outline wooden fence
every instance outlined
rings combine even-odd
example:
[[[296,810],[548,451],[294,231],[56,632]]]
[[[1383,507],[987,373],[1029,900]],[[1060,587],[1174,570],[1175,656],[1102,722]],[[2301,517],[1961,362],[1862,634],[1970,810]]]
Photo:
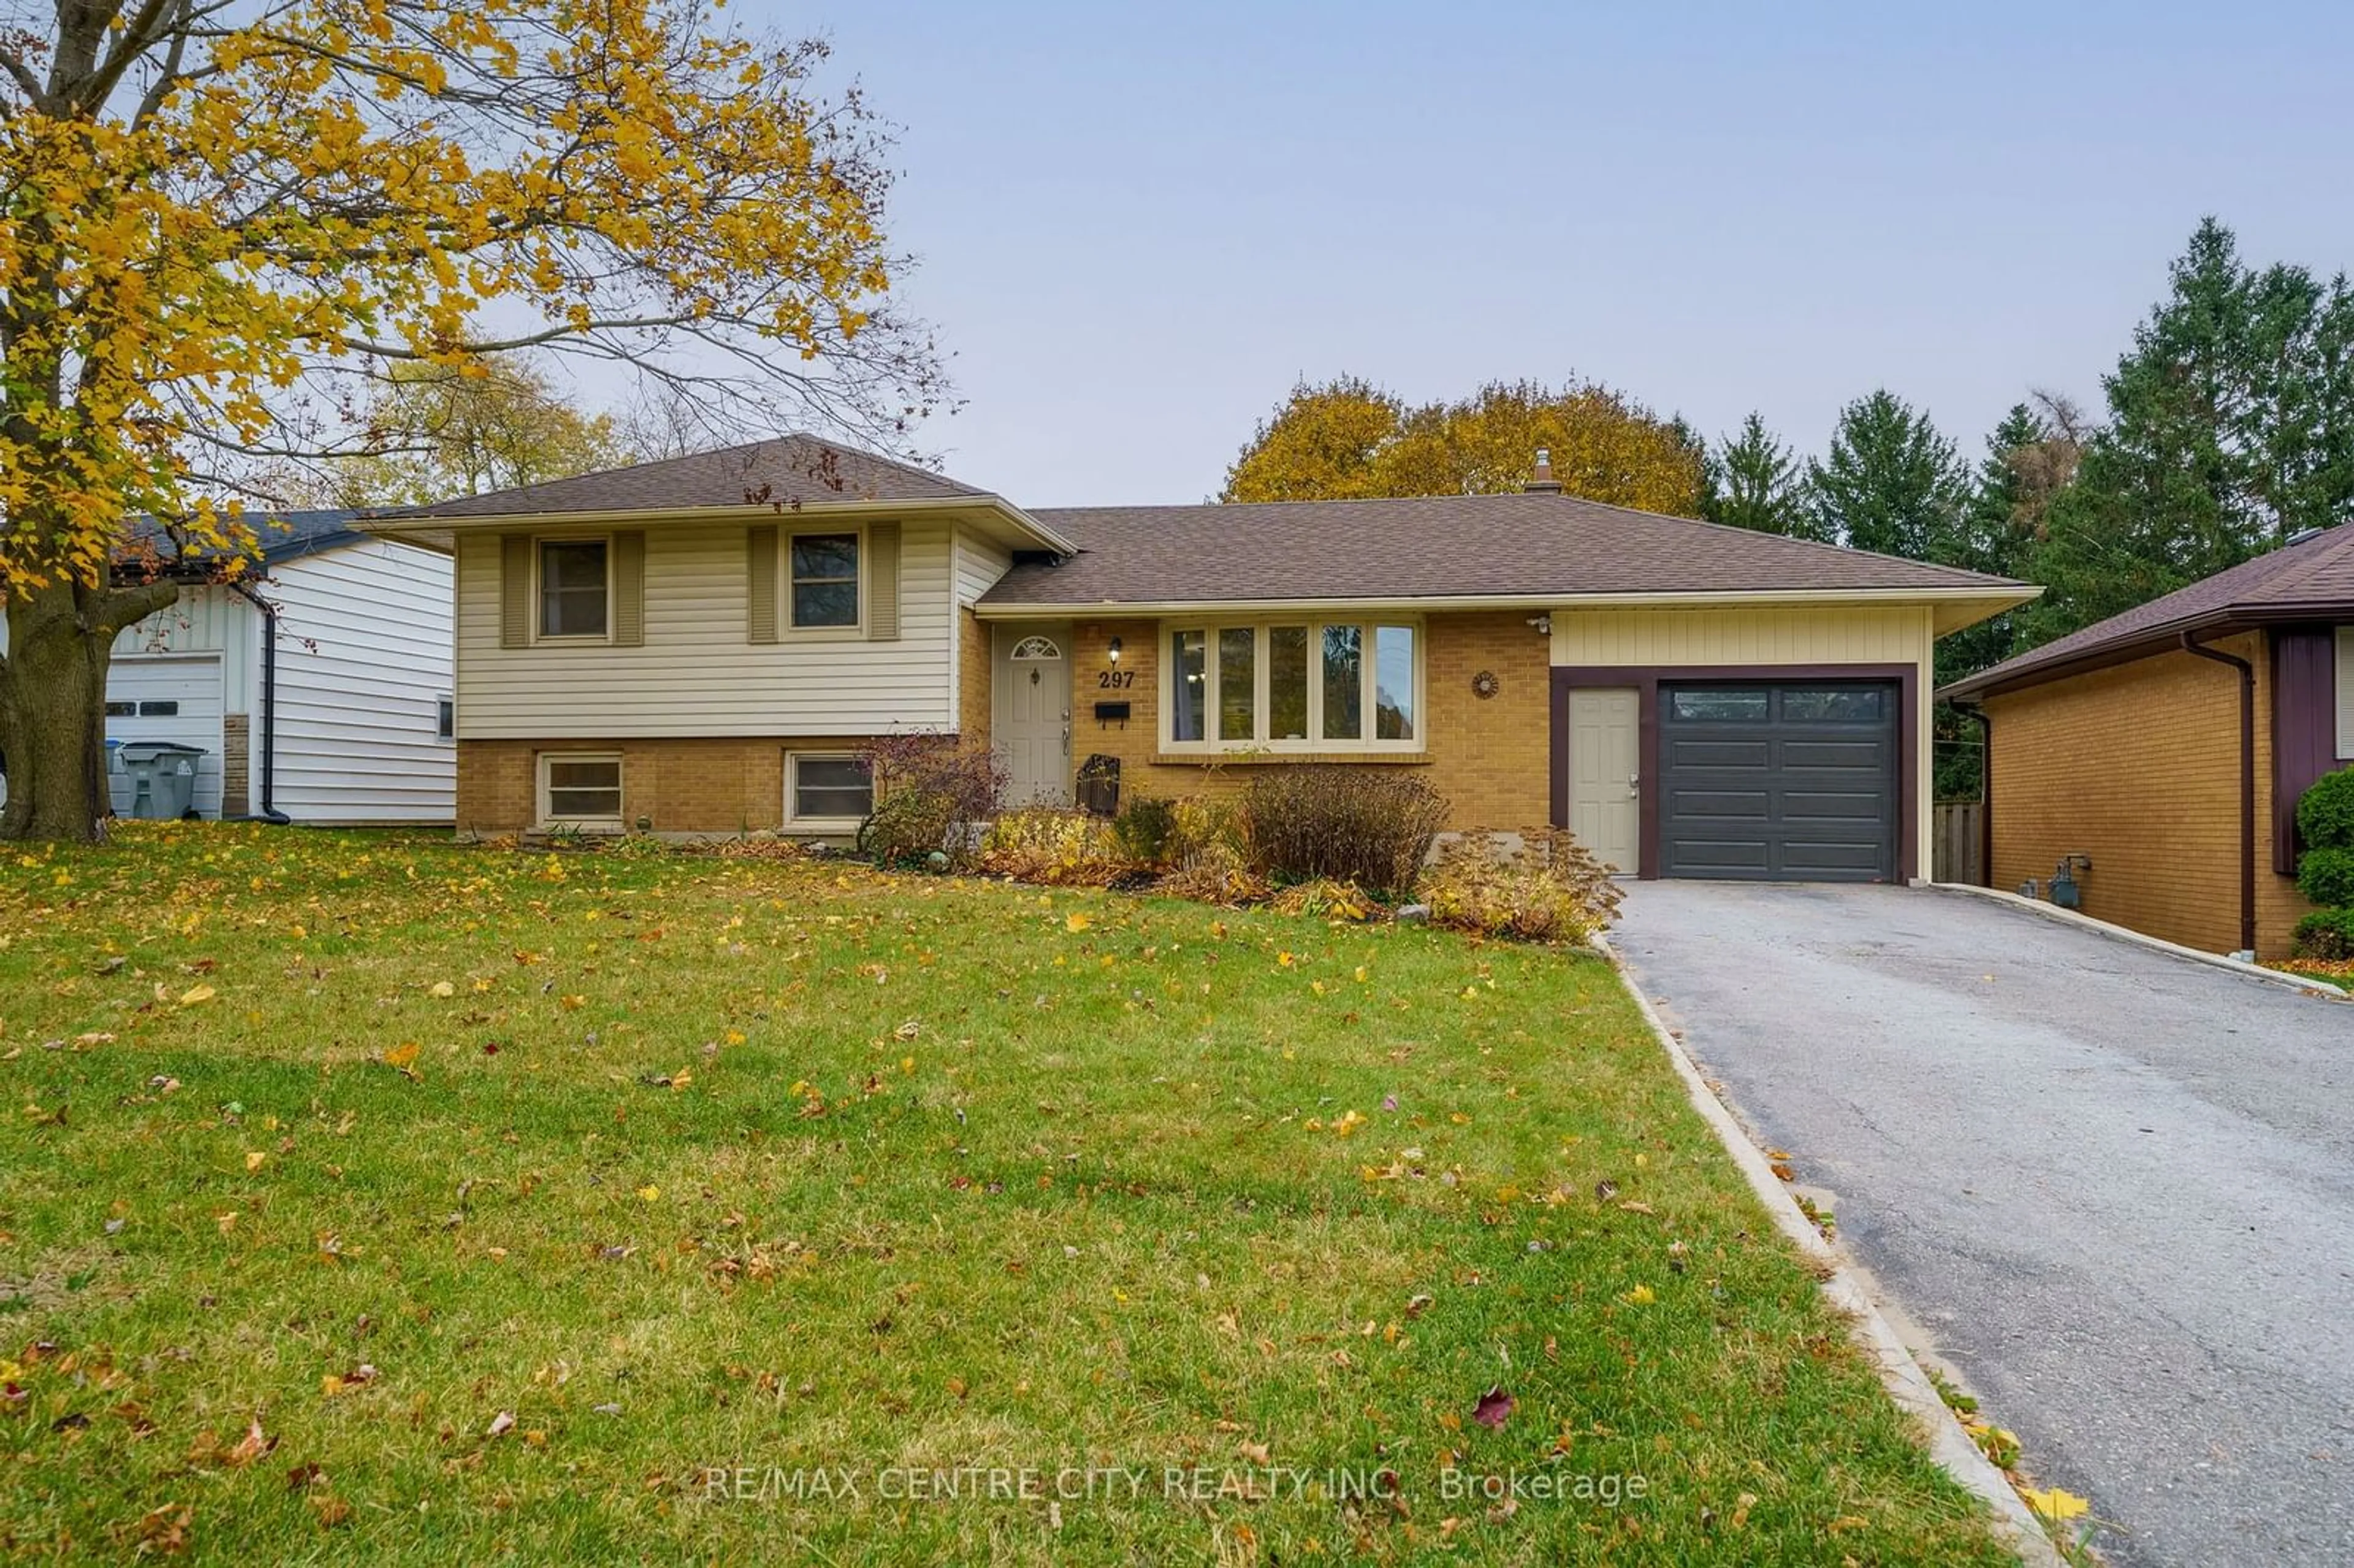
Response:
[[[1986,807],[1982,801],[1938,802],[1933,808],[1933,851],[1932,875],[1934,880],[1983,885],[1986,880],[1984,826]]]

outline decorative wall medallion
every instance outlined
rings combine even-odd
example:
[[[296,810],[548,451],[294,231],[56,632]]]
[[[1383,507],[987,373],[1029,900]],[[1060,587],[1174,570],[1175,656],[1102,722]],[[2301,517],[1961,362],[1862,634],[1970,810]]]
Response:
[[[1471,683],[1474,695],[1483,700],[1494,697],[1500,690],[1500,681],[1492,672],[1483,670],[1473,676]]]

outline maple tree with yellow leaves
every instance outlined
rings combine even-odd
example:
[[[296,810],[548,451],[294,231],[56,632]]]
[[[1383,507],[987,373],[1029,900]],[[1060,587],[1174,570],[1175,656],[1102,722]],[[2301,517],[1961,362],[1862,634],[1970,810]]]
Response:
[[[48,17],[0,34],[0,588],[10,635],[0,670],[0,740],[10,783],[0,838],[89,839],[100,830],[101,699],[114,635],[175,599],[178,577],[235,576],[255,547],[241,503],[260,471],[367,450],[367,391],[407,366],[477,375],[520,351],[603,357],[772,429],[795,416],[889,439],[943,396],[938,361],[921,329],[884,308],[896,264],[881,230],[886,142],[854,93],[827,100],[813,86],[823,46],[757,40],[693,0],[54,0]]]

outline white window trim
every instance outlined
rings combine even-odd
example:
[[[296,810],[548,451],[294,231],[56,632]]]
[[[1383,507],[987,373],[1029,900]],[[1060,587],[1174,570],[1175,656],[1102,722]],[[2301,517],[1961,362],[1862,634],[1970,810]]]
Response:
[[[529,623],[534,645],[562,646],[603,646],[611,644],[615,615],[614,590],[614,545],[612,533],[566,533],[534,535],[532,541],[532,601]],[[599,543],[605,546],[605,631],[599,634],[549,634],[545,630],[544,547],[549,544]]]
[[[1314,756],[1342,754],[1415,755],[1426,751],[1429,717],[1426,670],[1427,633],[1421,617],[1395,615],[1355,617],[1308,614],[1237,620],[1163,621],[1158,635],[1161,669],[1158,745],[1163,753],[1183,757],[1249,754]],[[1204,633],[1204,730],[1216,730],[1220,631],[1246,628],[1254,630],[1254,728],[1263,736],[1270,716],[1269,628],[1303,625],[1309,631],[1308,737],[1299,741],[1272,739],[1180,741],[1172,738],[1180,667],[1174,651],[1178,633],[1199,630]],[[1376,690],[1374,639],[1367,638],[1361,697],[1361,739],[1323,739],[1322,633],[1327,626],[1357,626],[1373,634],[1382,626],[1410,628],[1414,634],[1415,739],[1385,740],[1373,738]]]
[[[780,640],[811,641],[856,641],[864,639],[868,621],[871,555],[867,527],[863,524],[846,522],[825,524],[813,523],[779,529],[779,592],[778,630]],[[792,545],[796,536],[829,536],[849,535],[856,538],[857,563],[855,579],[857,619],[852,626],[801,627],[794,621],[794,581],[792,567]]]
[[[787,752],[784,772],[783,821],[789,829],[831,832],[854,832],[864,821],[864,816],[843,817],[822,817],[799,815],[796,810],[798,767],[804,760],[829,761],[855,761],[860,759],[857,753],[838,751],[795,751]],[[870,811],[873,800],[870,779]]]
[[[2354,625],[2339,625],[2335,631],[2334,686],[2333,694],[2336,723],[2336,756],[2339,762],[2354,762]]]
[[[620,832],[623,826],[623,812],[626,807],[625,766],[621,754],[609,751],[567,752],[540,752],[536,765],[535,815],[540,828],[571,827],[588,832]],[[610,762],[615,766],[617,790],[621,804],[610,817],[556,817],[550,810],[550,765],[557,762],[576,763]]]

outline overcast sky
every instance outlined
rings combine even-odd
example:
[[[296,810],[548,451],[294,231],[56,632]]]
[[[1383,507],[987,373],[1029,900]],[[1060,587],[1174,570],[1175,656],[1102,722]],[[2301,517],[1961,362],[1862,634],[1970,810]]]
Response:
[[[2221,216],[2251,259],[2353,270],[2354,5],[1755,5],[1042,4],[748,0],[739,17],[834,41],[836,81],[854,76],[901,132],[892,238],[921,259],[901,298],[941,330],[967,407],[925,437],[952,473],[1029,505],[1191,501],[1211,496],[1240,445],[1296,378],[1358,373],[1414,399],[1461,394],[1487,378],[1596,378],[1716,435],[1754,408],[1802,449],[1820,449],[1840,403],[1882,384],[1926,408],[1973,458],[2000,412],[2035,386],[2073,393],[2089,405],[2200,215]]]

